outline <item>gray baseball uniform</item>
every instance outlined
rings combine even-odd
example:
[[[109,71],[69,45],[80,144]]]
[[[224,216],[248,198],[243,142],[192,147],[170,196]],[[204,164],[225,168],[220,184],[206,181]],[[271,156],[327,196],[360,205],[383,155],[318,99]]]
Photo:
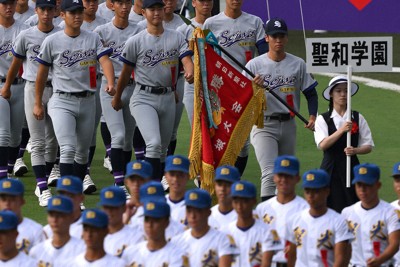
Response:
[[[21,14],[16,12],[15,12],[13,17],[15,18],[13,19],[20,21],[22,23],[23,23],[29,18],[35,14],[35,9],[29,6],[28,10]]]
[[[144,16],[143,16],[140,14],[138,14],[132,10],[131,9],[129,16],[129,22],[133,23],[137,23],[136,24],[144,20],[145,20]]]
[[[24,105],[23,101],[24,95],[24,81],[20,78],[16,78],[11,87],[11,98],[7,100],[0,96],[0,155],[0,178],[7,177],[7,173],[8,147],[17,148],[21,141],[21,133],[24,117],[20,114],[24,112]],[[0,25],[0,88],[2,88],[6,78],[8,70],[13,59],[12,50],[12,46],[18,34],[28,27],[15,20],[13,25],[7,28]]]
[[[25,22],[23,23],[31,27],[34,26],[36,26],[38,23],[38,16],[39,15],[35,14],[28,18],[27,18]],[[53,25],[59,25],[64,20],[60,17],[62,16],[58,16],[53,18]]]
[[[175,14],[172,20],[168,22],[164,21],[163,22],[163,27],[169,29],[176,29],[183,24],[185,24],[183,20],[181,19],[179,15]],[[147,26],[147,20],[143,20],[139,22],[138,25],[144,28],[148,27]]]
[[[270,95],[266,92],[267,100],[267,110],[265,111],[264,128],[260,129],[254,127],[251,133],[251,142],[254,147],[256,156],[259,163],[262,175],[261,180],[261,196],[269,196],[275,194],[275,186],[273,180],[273,170],[275,158],[280,155],[294,155],[296,144],[296,126],[295,121],[289,113],[289,110],[274,97]],[[293,103],[293,108],[298,112],[300,104],[300,92],[304,92],[316,86],[317,82],[306,71],[306,66],[304,60],[286,52],[286,56],[282,61],[278,62],[271,60],[268,56],[264,55],[259,56],[248,62],[246,66],[250,71],[256,74],[260,74],[264,79],[264,85],[272,90],[289,104]],[[277,117],[277,114],[287,114],[287,117]],[[243,74],[250,78],[249,75],[243,72]]]
[[[96,16],[98,16],[102,17],[108,21],[106,22],[110,22],[114,17],[114,11],[113,11],[106,6],[106,2],[104,2],[98,5],[98,9],[96,13]]]
[[[43,43],[39,54],[36,60],[40,63],[50,67],[51,66],[53,70],[53,77],[52,81],[53,89],[53,95],[49,102],[48,107],[49,114],[53,121],[54,130],[58,140],[61,154],[60,161],[60,167],[61,175],[71,175],[74,164],[79,164],[79,169],[84,167],[86,172],[86,165],[88,161],[88,153],[91,143],[94,129],[95,111],[95,99],[94,94],[97,89],[96,74],[97,64],[97,60],[103,56],[111,53],[111,49],[104,47],[98,34],[82,30],[78,36],[73,38],[67,35],[64,31],[60,31],[46,38]],[[82,176],[81,169],[78,176]]]

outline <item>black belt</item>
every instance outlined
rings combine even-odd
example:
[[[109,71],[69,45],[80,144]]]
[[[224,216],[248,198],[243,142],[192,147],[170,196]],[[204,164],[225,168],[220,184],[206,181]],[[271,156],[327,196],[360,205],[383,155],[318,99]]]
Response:
[[[276,265],[276,267],[287,267],[287,263],[277,262]]]
[[[45,87],[52,87],[52,81],[50,80],[45,83]]]
[[[157,87],[141,85],[140,90],[143,90],[150,93],[159,95],[168,93],[174,91],[173,87]]]
[[[266,116],[267,119],[273,120],[277,120],[281,122],[283,121],[287,121],[292,119],[293,117],[289,114],[291,113],[276,113],[269,116]]]
[[[80,98],[88,97],[93,95],[96,93],[94,92],[87,91],[79,92],[69,92],[57,91],[55,92],[59,94],[59,95],[74,96]]]
[[[15,78],[12,83],[14,85],[23,83],[25,80],[21,78]],[[1,78],[1,83],[5,83],[6,82],[6,78]]]

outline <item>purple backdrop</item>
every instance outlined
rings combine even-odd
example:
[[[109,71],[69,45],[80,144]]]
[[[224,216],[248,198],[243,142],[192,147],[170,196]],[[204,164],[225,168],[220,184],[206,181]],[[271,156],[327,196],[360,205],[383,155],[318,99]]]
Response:
[[[303,12],[306,30],[311,30],[320,29],[327,30],[357,32],[371,32],[394,33],[400,33],[400,0],[374,0],[360,11],[347,0],[302,0]],[[302,29],[299,0],[269,0],[270,12],[271,17],[282,17],[287,23],[289,29]],[[247,12],[259,16],[265,21],[267,20],[267,9],[266,0],[244,0],[243,9]]]

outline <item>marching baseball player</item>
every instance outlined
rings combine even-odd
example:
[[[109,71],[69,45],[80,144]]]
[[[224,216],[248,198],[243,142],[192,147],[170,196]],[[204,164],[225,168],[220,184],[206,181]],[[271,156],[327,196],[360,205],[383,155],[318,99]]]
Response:
[[[56,190],[60,195],[68,197],[72,200],[73,204],[73,220],[69,228],[70,234],[72,236],[80,239],[82,236],[82,232],[83,228],[82,227],[81,210],[85,208],[82,203],[84,199],[83,190],[83,186],[82,182],[78,177],[70,176],[63,176],[57,181],[57,185]],[[53,233],[50,225],[48,223],[43,229],[45,233],[47,238],[51,238],[53,235]]]
[[[134,80],[131,78],[126,89],[125,89],[121,99],[123,103],[122,109],[119,111],[114,110],[111,104],[112,96],[106,91],[100,89],[101,104],[104,118],[106,122],[111,135],[111,161],[113,172],[115,185],[119,186],[126,191],[124,184],[124,169],[127,163],[131,161],[133,142],[133,136],[135,128],[135,121],[130,112],[129,107],[129,101],[132,95],[135,85]],[[132,4],[130,0],[111,0],[112,7],[114,11],[115,15],[114,19],[110,22],[96,28],[95,32],[99,34],[102,42],[104,46],[113,49],[110,58],[113,63],[116,79],[120,76],[123,65],[119,58],[125,46],[127,39],[141,31],[142,28],[128,21],[129,14]],[[107,81],[103,75],[102,83],[102,87],[106,87]]]
[[[26,19],[27,19],[36,13],[34,8],[29,6],[28,4],[28,0],[17,0],[16,10],[14,15],[14,19],[17,20],[18,20],[22,23],[24,23]]]
[[[128,246],[136,244],[144,240],[144,233],[136,229],[134,230],[123,223],[123,214],[126,208],[126,196],[124,190],[116,186],[112,186],[103,188],[100,194],[100,204],[103,210],[108,215],[108,233],[104,242],[104,248],[107,253],[114,256],[121,257]]]
[[[207,18],[211,17],[211,12],[213,8],[213,0],[192,0],[192,5],[195,10],[195,17],[190,20],[192,24],[196,27],[202,28],[204,23]],[[194,85],[186,82],[184,84],[184,95],[182,101],[186,109],[190,125],[192,125],[193,116],[194,94]],[[192,39],[192,35],[194,28],[190,25],[183,24],[177,28],[177,31],[182,33],[185,37],[188,42]]]
[[[16,4],[16,0],[0,0],[0,89],[0,97],[0,178],[8,178],[8,173],[12,175],[14,164],[17,158],[21,141],[21,132],[24,116],[21,116],[24,110],[23,97],[24,99],[24,80],[19,76],[12,81],[8,81],[10,87],[11,97],[4,87],[8,71],[13,58],[12,51],[13,44],[18,34],[27,27],[14,19],[13,16],[15,12]]]
[[[269,44],[269,51],[266,56],[262,55],[255,58],[247,63],[246,67],[256,75],[254,81],[261,86],[266,87],[272,90],[292,107],[296,110],[299,110],[300,102],[300,91],[307,97],[309,115],[309,124],[304,126],[313,131],[318,107],[318,98],[315,87],[317,83],[310,74],[306,73],[306,66],[303,60],[291,54],[285,52],[285,48],[288,42],[288,33],[286,24],[284,20],[275,18],[268,21],[266,25],[266,35],[265,39]],[[267,110],[265,111],[264,128],[260,129],[254,127],[250,135],[252,144],[261,170],[261,196],[263,201],[268,199],[275,195],[275,185],[273,181],[273,171],[274,161],[277,156],[284,155],[294,155],[296,144],[296,125],[294,117],[284,105],[266,91],[267,105]]]
[[[297,158],[293,156],[284,155],[276,158],[274,164],[274,179],[277,189],[277,196],[259,204],[256,209],[256,212],[259,218],[267,224],[274,224],[280,227],[276,229],[281,240],[286,244],[287,240],[285,231],[286,223],[288,220],[298,212],[299,212],[309,207],[307,203],[302,197],[296,195],[296,184],[300,181],[299,170],[299,162]],[[284,266],[287,261],[284,251],[282,250],[277,252],[273,258],[273,263],[279,266]]]
[[[18,234],[19,234],[17,229],[18,225],[18,218],[14,212],[10,211],[0,211],[0,266],[3,267],[9,266],[16,267],[31,266],[35,266],[35,261],[24,253],[18,250],[15,245]]]
[[[354,178],[352,182],[355,186],[357,195],[360,201],[342,210],[342,214],[346,219],[349,226],[355,237],[352,243],[352,253],[350,262],[352,266],[389,266],[392,258],[399,249],[400,233],[400,223],[399,216],[394,207],[379,198],[378,192],[381,186],[380,177],[380,170],[378,166],[374,164],[365,163],[354,166]]]
[[[84,11],[84,15],[83,22],[81,28],[81,29],[89,31],[94,31],[95,28],[108,22],[106,19],[100,16],[96,15],[96,13],[98,9],[99,3],[98,5],[98,0],[83,0]],[[62,21],[58,26],[64,29],[65,23],[66,22]]]
[[[49,199],[47,209],[47,220],[51,228],[53,235],[52,237],[36,245],[30,250],[29,255],[36,260],[38,266],[67,266],[70,262],[73,259],[86,248],[82,239],[70,236],[70,226],[73,221],[73,204],[71,199],[65,196],[55,196]]]
[[[106,213],[100,210],[94,209],[89,209],[84,211],[82,215],[83,233],[83,239],[86,245],[86,250],[80,254],[71,262],[72,266],[82,267],[95,266],[106,266],[121,267],[125,266],[124,261],[118,258],[107,253],[104,249],[105,238],[108,233],[108,218]]]
[[[232,222],[237,220],[237,212],[233,209],[231,193],[231,188],[232,184],[240,180],[240,174],[236,167],[228,165],[222,165],[215,170],[215,193],[218,203],[211,208],[211,214],[208,222],[211,227],[218,229]]]
[[[0,210],[9,210],[15,213],[18,218],[18,236],[16,240],[16,244],[19,251],[22,251],[28,254],[30,249],[35,245],[41,242],[45,239],[43,228],[40,224],[22,215],[22,207],[25,203],[24,194],[24,187],[21,181],[13,179],[2,179],[0,182]]]
[[[29,171],[28,166],[25,164],[24,159],[25,152],[30,139],[30,135],[26,119],[25,117],[23,124],[21,134],[21,142],[19,146],[19,150],[18,155],[13,168],[13,173],[15,177],[21,177]]]
[[[351,249],[350,245],[350,241],[354,239],[354,234],[350,231],[345,219],[335,211],[327,207],[327,199],[330,190],[329,187],[330,178],[326,171],[320,169],[316,169],[305,172],[302,178],[305,197],[310,207],[287,217],[285,238],[289,241],[289,249],[287,255],[287,266],[348,266],[350,258],[349,257]]]
[[[231,266],[245,267],[266,266],[270,266],[273,254],[283,248],[283,245],[275,229],[272,225],[266,225],[261,221],[253,217],[253,209],[257,201],[256,198],[256,189],[255,185],[247,181],[239,181],[232,184],[231,191],[231,195],[233,199],[233,206],[237,214],[237,219],[219,230],[232,236],[240,252],[239,256]]]
[[[142,14],[142,10],[143,0],[135,0],[133,4],[132,9],[129,15],[129,21],[133,23],[138,24],[140,21],[145,20],[145,19]]]
[[[63,20],[61,16],[60,15],[60,8],[61,0],[56,0],[56,7],[53,19],[53,24],[55,25],[59,25]],[[29,26],[30,27],[37,25],[39,20],[37,14],[33,14],[32,16],[28,18],[23,22],[24,24]]]
[[[188,158],[184,156],[178,155],[172,155],[167,157],[166,161],[165,172],[165,176],[167,181],[169,185],[169,193],[165,196],[169,205],[171,209],[171,218],[176,221],[186,225],[186,213],[185,198],[186,186],[189,179],[189,168],[190,162]]]
[[[204,22],[203,29],[208,29],[213,33],[217,40],[218,44],[226,50],[242,64],[245,65],[247,62],[258,54],[262,54],[268,51],[268,45],[265,40],[263,24],[262,20],[258,17],[242,11],[242,6],[243,0],[225,0],[226,6],[225,10],[218,14],[209,18]],[[247,163],[250,144],[248,140],[239,155],[235,164],[242,176],[247,164]],[[230,60],[226,55],[222,54],[221,56],[237,69],[241,71],[240,67]]]
[[[396,193],[398,198],[392,202],[391,203],[392,206],[395,207],[397,215],[399,215],[398,216],[400,220],[400,162],[399,162],[395,164],[394,163],[392,175],[393,179],[393,187]],[[396,253],[394,257],[394,261],[395,267],[400,267],[400,251]]]
[[[112,50],[103,46],[97,34],[80,29],[83,21],[83,4],[81,0],[64,0],[61,6],[61,15],[65,21],[65,29],[47,37],[44,41],[39,54],[36,59],[40,63],[37,75],[36,86],[36,98],[33,112],[35,117],[39,120],[43,119],[44,110],[42,103],[42,97],[45,83],[51,66],[53,73],[52,83],[53,87],[53,95],[49,102],[49,114],[52,119],[55,133],[60,146],[60,171],[62,176],[74,174],[83,180],[87,172],[88,154],[94,129],[95,115],[95,93],[97,88],[96,69],[98,60],[103,68],[103,72],[107,79],[108,83],[105,89],[109,94],[114,94],[114,69],[108,56]],[[93,185],[86,189],[85,193],[95,192],[97,188]]]
[[[42,99],[44,108],[44,115],[43,120],[37,121],[32,112],[34,106],[35,96],[35,81],[39,64],[34,60],[38,54],[44,39],[48,36],[60,30],[60,28],[53,25],[52,18],[54,15],[56,4],[56,0],[37,0],[35,9],[39,20],[38,25],[23,31],[18,35],[13,46],[12,52],[14,57],[7,75],[7,80],[11,81],[15,79],[22,65],[24,70],[22,78],[26,80],[24,97],[25,113],[31,136],[31,162],[36,178],[37,187],[35,191],[39,201],[39,206],[47,206],[48,199],[52,196],[48,185],[48,178],[54,165],[56,160],[58,144],[54,132],[52,122],[47,112],[47,105],[49,100],[52,95],[51,74],[50,74],[44,90]],[[11,84],[7,81],[2,90],[11,95],[10,88]]]
[[[188,260],[182,249],[167,241],[165,235],[165,231],[169,223],[170,211],[169,205],[164,201],[154,201],[150,200],[144,203],[144,227],[147,238],[147,240],[134,246],[128,247],[122,257],[129,266],[144,266],[148,267],[165,266],[180,266],[188,266]]]
[[[122,106],[121,98],[123,91],[128,84],[132,72],[134,69],[136,85],[130,101],[130,110],[146,143],[146,160],[152,164],[153,170],[153,178],[160,181],[163,173],[161,165],[165,160],[166,151],[172,134],[175,109],[175,101],[174,90],[179,68],[179,61],[182,62],[185,71],[184,78],[193,83],[193,65],[190,52],[182,34],[175,31],[164,28],[162,23],[164,15],[164,3],[160,0],[143,0],[143,14],[147,20],[147,28],[134,36],[128,39],[120,58],[124,63],[118,82],[117,90],[112,103],[114,109],[119,110]]]
[[[186,213],[189,229],[182,234],[175,237],[170,242],[181,247],[187,254],[189,261],[189,265],[192,267],[213,266],[226,267],[230,267],[233,261],[234,256],[239,254],[238,250],[236,246],[227,235],[210,227],[208,223],[208,219],[211,213],[211,197],[207,191],[200,189],[194,189],[186,192],[185,197]]]
[[[108,23],[109,22],[112,21],[112,20],[114,16],[114,12],[111,0],[107,0],[98,5],[98,9],[96,13],[97,15],[106,19]]]

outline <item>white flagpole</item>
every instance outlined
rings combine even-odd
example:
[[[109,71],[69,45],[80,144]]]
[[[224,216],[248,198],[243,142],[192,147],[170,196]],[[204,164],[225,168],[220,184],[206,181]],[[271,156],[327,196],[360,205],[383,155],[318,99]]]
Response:
[[[184,1],[181,7],[179,14],[183,15],[182,14],[183,10],[186,4],[187,0],[184,0]]]
[[[267,14],[268,18],[266,19],[269,20],[271,19],[270,14],[269,2],[270,1],[266,0]]]
[[[352,121],[351,110],[351,99],[352,71],[352,67],[348,65],[347,72],[347,82],[348,80],[347,87],[347,121]],[[350,189],[351,183],[351,156],[347,156],[346,159],[346,187]],[[351,146],[351,130],[347,132],[347,147]]]

